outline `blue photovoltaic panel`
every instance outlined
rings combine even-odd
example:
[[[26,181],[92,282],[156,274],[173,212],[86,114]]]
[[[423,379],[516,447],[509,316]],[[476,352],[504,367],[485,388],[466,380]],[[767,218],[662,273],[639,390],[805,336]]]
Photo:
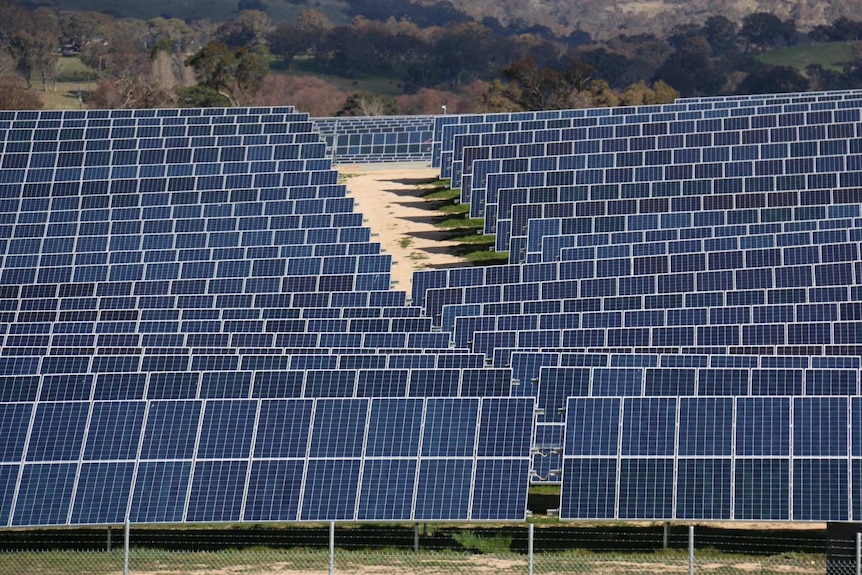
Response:
[[[836,397],[814,397],[810,398],[794,398],[793,407],[793,454],[799,456],[825,456],[846,457],[848,453],[848,420],[847,403],[844,398]]]
[[[366,457],[418,457],[424,402],[420,399],[411,400],[381,399],[373,402],[368,427],[368,437],[365,452]]]
[[[673,456],[675,449],[676,421],[676,400],[669,398],[631,398],[623,401],[624,414],[621,432],[621,453],[625,456]],[[643,432],[649,430],[648,434]]]
[[[264,460],[252,462],[248,491],[243,518],[246,521],[294,521],[298,519],[298,514],[304,467],[304,460]]]
[[[85,463],[81,466],[71,518],[71,524],[116,524],[124,521],[126,515],[135,462],[124,462],[122,463]]]
[[[395,460],[367,460],[364,466],[360,493],[357,519],[361,521],[368,520],[410,520],[416,476],[417,463],[415,459],[397,459]]]
[[[130,509],[129,520],[134,523],[174,523],[181,522],[183,518],[192,465],[190,461],[141,461],[138,467]]]
[[[565,458],[563,466],[563,483],[561,493],[560,517],[566,519],[615,519],[615,506],[617,498],[617,458],[582,459],[578,458]]]
[[[517,400],[505,399],[486,398],[482,400],[477,447],[477,456],[482,457],[519,457],[529,452],[532,439],[531,434],[524,434],[523,430],[533,429],[534,400],[525,398]]]
[[[80,456],[87,417],[90,409],[90,404],[86,402],[69,402],[67,403],[46,403],[38,404],[30,436],[29,449],[26,457],[27,461],[77,461]]]
[[[240,520],[248,461],[200,461],[195,464],[189,498],[186,520],[194,522],[235,522]]]
[[[737,402],[736,427],[736,455],[761,457],[768,456],[790,456],[790,398],[767,398],[754,397],[741,399]]]
[[[656,519],[671,518],[673,515],[674,459],[662,458],[638,459],[624,458],[620,460],[619,499],[619,519]]]
[[[421,459],[420,464],[414,519],[418,521],[425,520],[464,520],[468,518],[471,484],[474,463],[472,459]]]
[[[26,404],[0,404],[0,423],[4,431],[0,439],[0,462],[19,462],[22,457],[33,406]]]
[[[846,459],[794,459],[793,464],[793,518],[802,521],[845,521],[849,519],[848,501],[849,493],[849,486],[847,481],[848,463]]]
[[[323,399],[317,401],[315,410],[314,423],[309,451],[309,457],[318,458],[326,457],[341,458],[351,457],[356,458],[361,457],[364,440],[364,432],[368,407],[368,400],[355,401],[338,399]]]
[[[471,457],[474,453],[477,429],[478,412],[480,403],[478,399],[467,400],[429,399],[427,403],[422,444],[422,457],[454,456]]]
[[[202,407],[202,402],[194,401],[152,401],[149,407],[146,427],[140,455],[141,459],[191,459],[194,454],[194,450]]]
[[[0,525],[8,525],[11,509],[11,504],[17,482],[20,467],[17,465],[0,465],[0,496],[3,496],[0,500]]]
[[[360,473],[360,460],[327,460],[313,459],[308,462],[301,511],[301,519],[311,521],[322,521],[353,520],[354,516]]]
[[[476,464],[476,468],[471,516],[475,520],[523,520],[523,512],[518,506],[511,503],[523,501],[527,494],[527,483],[525,479],[528,475],[529,467],[529,460],[519,459],[479,459]]]
[[[789,494],[790,464],[789,459],[738,459],[735,466],[734,517],[739,520],[786,520],[790,518],[789,512],[790,492]]]
[[[676,505],[676,517],[682,519],[702,519],[731,520],[731,488],[733,481],[731,471],[732,462],[730,458],[720,459],[682,459],[678,461]]]
[[[197,451],[197,459],[216,459],[247,458],[250,452],[258,402],[250,400],[232,400],[216,401],[210,400],[205,403],[205,408]]]
[[[71,501],[71,496],[78,464],[60,463],[49,464],[26,464],[23,469],[12,518],[12,526],[43,525],[61,525],[66,523]]]
[[[136,458],[141,432],[145,407],[145,402],[94,402],[84,453],[84,460],[111,460],[122,459],[127,460]]]
[[[729,398],[720,399],[714,398],[684,398],[680,401],[679,416],[679,427],[686,432],[679,434],[678,456],[682,457],[689,456],[700,456],[715,457],[728,456],[732,455],[733,431],[733,400]]]
[[[569,398],[566,410],[566,448],[565,455],[578,456],[615,456],[619,447],[620,417],[621,401],[617,398],[607,398],[592,400],[586,400],[582,398]]]
[[[308,448],[308,441],[313,403],[313,400],[269,400],[261,402],[259,419],[256,431],[254,454],[255,458],[305,458]]]

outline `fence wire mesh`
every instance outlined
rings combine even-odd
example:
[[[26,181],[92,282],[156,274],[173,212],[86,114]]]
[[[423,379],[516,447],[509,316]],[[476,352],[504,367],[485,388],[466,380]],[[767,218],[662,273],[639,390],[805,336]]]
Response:
[[[431,524],[425,525],[336,525],[333,546],[331,552],[329,525],[286,526],[281,528],[223,527],[184,529],[132,528],[126,556],[123,529],[0,531],[0,575],[45,575],[120,574],[126,572],[137,575],[292,575],[329,574],[385,575],[400,573],[427,575],[475,574],[596,575],[686,574],[731,575],[769,574],[782,575],[857,575],[855,533],[847,531],[835,536],[822,529],[745,530],[696,527],[693,556],[689,552],[688,527],[678,525],[666,531],[660,526],[575,527],[556,524],[534,525],[532,547],[527,525],[464,526]]]

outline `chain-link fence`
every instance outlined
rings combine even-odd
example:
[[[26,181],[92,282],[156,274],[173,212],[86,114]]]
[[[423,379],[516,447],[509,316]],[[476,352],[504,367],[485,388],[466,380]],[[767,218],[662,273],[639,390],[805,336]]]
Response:
[[[568,574],[591,575],[689,574],[742,575],[769,573],[779,575],[808,574],[857,575],[857,536],[851,531],[827,536],[826,530],[774,529],[742,530],[699,526],[691,530],[685,526],[614,526],[582,527],[540,523],[485,526],[441,525],[292,525],[279,528],[225,527],[185,529],[131,528],[127,548],[124,529],[50,530],[6,531],[0,533],[0,574],[28,575],[119,574],[126,572],[137,575],[248,575],[359,574],[376,575],[410,573],[426,575],[477,574]]]

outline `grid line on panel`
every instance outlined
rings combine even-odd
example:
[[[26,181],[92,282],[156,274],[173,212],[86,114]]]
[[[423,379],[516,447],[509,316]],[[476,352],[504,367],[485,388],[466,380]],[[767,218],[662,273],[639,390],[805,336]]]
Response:
[[[243,495],[240,506],[239,517],[244,518],[246,514],[246,509],[249,493],[249,487],[251,480],[252,470],[255,453],[255,447],[257,443],[257,435],[259,427],[261,409],[262,405],[261,400],[255,400],[255,408],[254,423],[252,427],[251,434],[247,468],[243,488]]]

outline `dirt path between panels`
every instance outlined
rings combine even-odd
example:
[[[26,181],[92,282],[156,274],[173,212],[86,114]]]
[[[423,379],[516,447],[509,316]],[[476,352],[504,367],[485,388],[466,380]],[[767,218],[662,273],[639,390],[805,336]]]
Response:
[[[347,187],[348,196],[355,198],[355,210],[363,214],[367,225],[372,231],[372,241],[381,243],[381,250],[392,255],[393,262],[391,279],[395,290],[411,293],[413,272],[420,269],[461,266],[468,263],[449,252],[457,243],[445,239],[445,231],[434,226],[434,221],[440,219],[435,202],[425,200],[423,196],[438,176],[438,170],[422,164],[378,165],[338,165],[337,169]]]

